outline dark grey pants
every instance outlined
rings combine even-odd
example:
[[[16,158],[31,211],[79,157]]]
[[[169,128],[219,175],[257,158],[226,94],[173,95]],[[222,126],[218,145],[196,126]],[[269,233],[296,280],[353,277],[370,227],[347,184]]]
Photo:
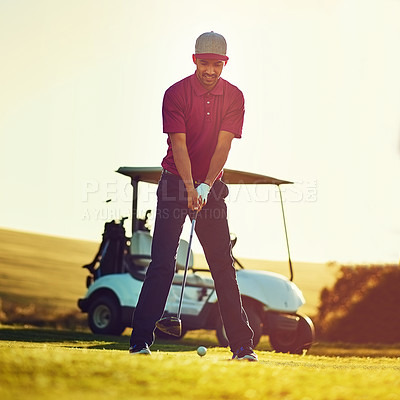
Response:
[[[130,341],[131,345],[147,343],[149,345],[153,344],[155,324],[162,316],[174,275],[176,255],[180,237],[186,216],[192,217],[193,213],[187,208],[187,194],[183,181],[177,176],[171,174],[163,173],[157,191],[157,211],[152,246],[152,257],[135,311],[133,321],[133,330]],[[228,188],[222,181],[216,180],[210,192],[207,203],[199,213],[196,222],[196,234],[202,246],[214,281],[218,300],[219,308],[232,352],[242,346],[252,346],[253,332],[249,325],[247,317],[242,305],[231,252],[230,236],[227,219],[227,208],[224,200],[228,193]]]

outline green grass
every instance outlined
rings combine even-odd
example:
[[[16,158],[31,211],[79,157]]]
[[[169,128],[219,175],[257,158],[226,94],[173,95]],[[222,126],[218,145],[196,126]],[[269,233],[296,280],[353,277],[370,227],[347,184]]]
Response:
[[[213,346],[213,338],[204,332],[193,333],[179,342],[157,342],[152,346],[153,356],[130,356],[127,351],[129,337],[95,336],[89,333],[2,326],[0,330],[0,399],[58,400],[71,399],[77,400],[128,399],[282,399],[375,399],[400,399],[400,349],[384,348],[379,349],[382,355],[386,351],[394,357],[340,357],[323,355],[326,349],[323,345],[315,345],[314,354],[303,356],[273,353],[265,348],[258,351],[260,363],[231,362],[228,349]],[[200,359],[195,350],[199,345],[208,345],[208,354]],[[353,347],[352,352],[363,354],[363,349]]]
[[[7,323],[13,319],[23,325],[0,325],[0,399],[60,400],[145,399],[288,399],[337,400],[356,399],[400,399],[400,345],[355,345],[331,343],[315,343],[306,356],[272,353],[267,337],[262,337],[257,349],[260,363],[231,362],[228,349],[219,347],[214,331],[191,331],[180,341],[156,341],[152,348],[153,356],[133,357],[128,355],[129,330],[121,337],[92,335],[86,327],[85,317],[76,307],[77,298],[84,296],[86,272],[80,267],[91,261],[98,247],[96,243],[30,234],[0,229],[0,322]],[[305,312],[311,315],[317,310],[320,288],[334,283],[335,269],[324,265],[295,263],[295,281],[302,290],[308,302]],[[269,270],[286,274],[287,264],[255,260],[240,260],[248,268]],[[71,327],[82,331],[33,328],[30,324],[41,325],[61,322],[64,328],[71,316]],[[208,354],[201,359],[195,352],[199,344],[208,347]],[[196,258],[201,267],[201,256]]]

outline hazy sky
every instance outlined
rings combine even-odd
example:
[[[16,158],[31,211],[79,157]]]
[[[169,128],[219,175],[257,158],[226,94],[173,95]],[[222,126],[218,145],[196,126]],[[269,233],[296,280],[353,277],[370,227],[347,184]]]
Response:
[[[400,238],[400,0],[297,0],[199,1],[37,0],[0,0],[0,47],[1,53],[0,96],[0,226],[92,240],[100,239],[105,220],[130,213],[129,180],[113,172],[120,166],[159,166],[166,151],[166,135],[162,133],[161,104],[164,92],[170,85],[195,72],[191,57],[197,35],[213,29],[227,37],[229,60],[222,76],[240,88],[245,94],[246,110],[243,138],[235,141],[226,167],[265,174],[297,182],[284,193],[292,256],[295,261],[398,262]],[[274,188],[235,188],[228,199],[231,230],[238,235],[236,256],[285,260],[286,251],[277,192]],[[143,212],[154,205],[155,187],[142,186],[140,207]],[[108,197],[116,201],[106,204]]]

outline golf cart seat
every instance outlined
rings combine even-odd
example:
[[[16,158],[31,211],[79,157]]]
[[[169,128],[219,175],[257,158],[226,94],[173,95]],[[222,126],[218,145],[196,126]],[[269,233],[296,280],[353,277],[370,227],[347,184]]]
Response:
[[[137,230],[133,235],[131,240],[130,251],[132,256],[134,256],[134,261],[137,266],[147,268],[151,260],[151,253],[152,237],[149,232],[141,230]],[[185,267],[187,253],[188,247],[188,242],[181,239],[179,243],[176,264],[178,270],[183,270]],[[190,253],[188,267],[190,270],[193,266],[193,253],[191,249]]]
[[[131,255],[135,256],[135,264],[140,267],[144,267],[147,268],[151,260],[151,248],[152,238],[149,232],[141,230],[137,230],[133,235],[131,239],[130,250]]]
[[[214,289],[214,282],[212,278],[201,276],[199,274],[195,273],[188,273],[187,276],[186,285],[189,286],[202,287],[207,288]],[[182,285],[183,279],[183,273],[176,273],[173,280],[173,284],[178,285]]]

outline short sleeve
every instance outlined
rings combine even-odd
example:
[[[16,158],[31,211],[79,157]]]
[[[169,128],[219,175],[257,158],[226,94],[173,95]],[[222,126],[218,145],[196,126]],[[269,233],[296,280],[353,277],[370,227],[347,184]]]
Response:
[[[182,105],[179,101],[178,97],[171,88],[165,92],[164,96],[162,109],[163,125],[163,133],[186,133],[186,129],[185,118]]]
[[[231,103],[228,108],[223,118],[221,126],[221,130],[230,132],[234,134],[236,138],[241,138],[244,119],[245,106],[244,103],[244,98],[243,94],[239,89],[235,88],[236,89]]]

